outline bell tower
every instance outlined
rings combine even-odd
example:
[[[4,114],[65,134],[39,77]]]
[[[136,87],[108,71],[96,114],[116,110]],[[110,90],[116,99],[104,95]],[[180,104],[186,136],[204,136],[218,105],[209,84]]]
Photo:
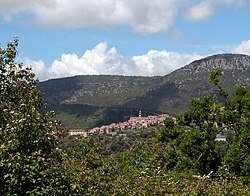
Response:
[[[139,110],[139,117],[141,118],[142,117],[141,112],[141,110]]]

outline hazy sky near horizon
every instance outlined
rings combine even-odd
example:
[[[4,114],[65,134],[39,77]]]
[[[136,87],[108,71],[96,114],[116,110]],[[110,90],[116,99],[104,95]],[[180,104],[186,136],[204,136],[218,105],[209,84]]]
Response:
[[[197,59],[217,53],[240,53],[250,55],[250,2],[245,0],[127,0],[22,0],[0,0],[0,42],[2,47],[16,35],[20,40],[18,50],[19,54],[18,59],[27,65],[31,65],[40,80],[78,75],[95,74],[137,75],[146,76],[165,75]]]

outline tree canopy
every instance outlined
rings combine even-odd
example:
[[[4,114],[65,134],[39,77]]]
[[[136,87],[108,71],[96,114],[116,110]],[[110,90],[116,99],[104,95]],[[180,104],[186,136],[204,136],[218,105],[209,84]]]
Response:
[[[193,98],[191,101],[191,106],[189,110],[178,116],[176,124],[170,123],[171,119],[165,121],[165,128],[160,131],[160,139],[175,146],[173,155],[173,159],[177,161],[171,166],[183,169],[192,169],[196,170],[202,175],[207,174],[212,171],[215,172],[222,167],[227,168],[230,172],[247,176],[249,174],[250,146],[250,142],[249,138],[250,132],[249,126],[250,114],[250,94],[246,88],[242,85],[236,87],[235,92],[235,96],[229,97],[229,91],[223,88],[220,84],[220,76],[222,72],[219,68],[211,72],[209,78],[210,82],[214,84],[218,87],[219,93],[225,99],[219,102],[218,96],[207,94],[202,99]],[[226,135],[226,139],[223,150],[216,140],[218,135]],[[177,135],[179,137],[169,137],[169,136]],[[176,134],[181,132],[183,134]],[[175,143],[177,139],[179,142]],[[179,157],[176,158],[177,153]]]
[[[57,131],[56,121],[52,117],[52,113],[46,112],[41,92],[37,90],[35,75],[30,68],[24,68],[22,63],[16,62],[18,41],[16,37],[13,41],[9,42],[5,48],[1,46],[0,51],[0,125],[0,195],[6,195],[45,194],[52,194],[66,193],[71,188],[66,186],[66,180],[63,175],[63,171],[59,171],[60,157],[55,148],[55,138],[52,133]]]

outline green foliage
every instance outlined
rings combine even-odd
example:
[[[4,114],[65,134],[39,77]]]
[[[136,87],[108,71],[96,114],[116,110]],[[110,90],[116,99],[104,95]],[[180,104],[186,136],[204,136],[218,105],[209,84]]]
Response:
[[[235,195],[247,195],[250,193],[249,184],[244,182],[244,180],[233,175],[225,175],[225,171],[221,176],[217,174],[215,178],[211,176],[194,176],[195,172],[182,170],[177,172],[176,170],[171,171],[166,169],[163,164],[166,160],[168,153],[165,149],[169,146],[165,145],[152,138],[150,141],[146,140],[138,140],[133,146],[133,148],[125,150],[117,154],[106,155],[106,144],[102,142],[104,137],[96,137],[80,140],[78,145],[67,149],[68,157],[64,162],[64,166],[73,177],[72,183],[77,195],[224,195],[228,194]],[[122,138],[126,140],[128,138]]]
[[[218,87],[220,91],[220,95],[221,95],[225,98],[227,98],[229,94],[229,91],[224,88],[219,84],[220,80],[220,77],[218,77],[222,75],[222,70],[218,68],[214,70],[210,73],[209,78],[210,83],[214,84]]]
[[[168,145],[168,162],[166,165],[168,169],[191,169],[203,175],[208,173],[211,171],[216,172],[221,165],[225,164],[230,171],[239,174],[246,176],[249,172],[249,162],[250,152],[249,148],[250,138],[249,139],[250,131],[249,127],[250,117],[250,94],[246,88],[241,85],[235,89],[235,97],[228,98],[229,95],[227,90],[220,86],[220,79],[219,77],[222,73],[220,69],[212,71],[209,78],[211,83],[215,84],[218,88],[221,94],[226,100],[226,102],[219,101],[216,95],[212,96],[208,94],[200,99],[193,98],[191,101],[191,108],[183,114],[178,116],[176,124],[172,123],[170,119],[166,119],[165,123],[166,127],[161,130],[158,137],[160,141],[166,142]],[[223,133],[228,135],[226,143],[222,146],[218,145],[219,144],[216,140],[217,135]]]
[[[48,136],[52,129],[53,122],[49,121],[50,114],[41,112],[43,105],[43,100],[40,91],[36,90],[34,75],[29,68],[23,69],[21,64],[16,65],[14,60],[17,54],[16,49],[19,40],[15,39],[14,41],[9,43],[6,49],[2,48],[0,55],[1,70],[0,71],[1,82],[0,87],[1,91],[0,98],[0,126],[1,132],[0,139],[2,147],[12,153],[21,152],[30,154],[36,151],[41,150],[47,153],[53,144],[52,137]]]
[[[53,133],[57,132],[58,123],[52,120],[52,114],[45,112],[43,100],[41,92],[36,89],[36,82],[34,73],[28,68],[24,69],[22,63],[17,63],[15,59],[17,55],[16,47],[18,46],[18,39],[15,38],[14,41],[8,43],[6,48],[1,48],[0,51],[0,114],[0,194],[3,195],[54,195],[60,195],[67,194],[70,189],[70,179],[65,175],[63,170],[59,170],[60,167],[61,155],[55,156],[54,148],[55,140]]]
[[[215,138],[219,132],[216,121],[220,112],[221,104],[217,101],[216,97],[212,97],[207,95],[202,99],[191,99],[191,106],[190,110],[179,116],[176,124],[175,125],[172,119],[166,119],[165,122],[166,127],[160,132],[159,137],[160,141],[164,141],[168,143],[168,154],[173,156],[168,158],[167,168],[169,169],[173,168],[184,169],[192,169],[196,170],[203,175],[212,171],[216,171],[219,165],[220,161],[219,151],[216,146]]]
[[[210,73],[209,78],[210,83],[215,84],[215,85],[219,83],[220,81],[220,77],[218,76],[221,76],[222,72],[222,70],[217,68],[217,69],[214,70]]]
[[[161,129],[160,130],[159,135],[158,133],[158,138],[160,141],[164,141],[169,142],[175,140],[179,138],[182,133],[183,135],[183,130],[178,128],[175,124],[173,119],[171,117],[167,117],[164,122],[165,127]]]
[[[225,157],[225,164],[234,172],[237,174],[249,175],[250,165],[249,166],[250,148],[250,93],[242,86],[236,87],[236,95],[234,99],[229,100],[228,104],[225,108],[224,115],[222,119],[224,124],[226,124],[228,129],[232,130],[234,134],[234,138],[230,141],[231,144]]]

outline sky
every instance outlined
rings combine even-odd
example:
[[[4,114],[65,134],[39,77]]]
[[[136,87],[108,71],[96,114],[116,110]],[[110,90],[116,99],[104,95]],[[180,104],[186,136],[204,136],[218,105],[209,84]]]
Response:
[[[166,75],[186,65],[195,60],[219,53],[238,53],[250,55],[250,1],[245,0],[127,0],[11,0],[0,0],[0,43],[2,48],[16,36],[19,37],[18,55],[17,60],[31,67],[40,81],[49,79],[81,75],[96,75],[103,74],[108,75],[151,76]]]

